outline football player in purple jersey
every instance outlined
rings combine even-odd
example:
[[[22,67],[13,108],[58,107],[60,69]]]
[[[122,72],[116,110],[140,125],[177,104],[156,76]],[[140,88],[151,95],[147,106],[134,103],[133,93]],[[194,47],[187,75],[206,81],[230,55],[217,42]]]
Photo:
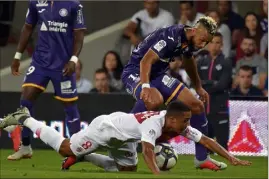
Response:
[[[206,135],[208,130],[207,121],[204,108],[204,103],[207,102],[209,97],[207,93],[202,87],[200,79],[197,72],[196,62],[193,56],[198,50],[203,48],[212,40],[213,36],[217,29],[217,24],[211,17],[201,17],[194,27],[190,27],[182,25],[175,25],[157,30],[146,37],[133,51],[130,59],[128,63],[125,67],[122,76],[122,80],[128,93],[134,96],[137,101],[131,112],[134,113],[150,110],[156,110],[162,104],[168,105],[171,101],[178,100],[182,102],[190,108],[193,115],[190,121],[191,126],[197,129]],[[195,89],[200,98],[195,97],[188,88],[186,88],[182,82],[166,74],[169,66],[169,62],[170,62],[179,57],[182,58],[184,63],[185,69],[192,81],[192,83]],[[215,170],[225,169],[227,166],[224,162],[219,162],[210,158],[205,147],[195,142],[196,155],[194,164],[196,168]],[[155,90],[157,89],[160,94]]]
[[[36,46],[32,57],[32,61],[25,77],[22,87],[22,93],[20,103],[21,106],[28,108],[33,116],[33,103],[46,88],[50,80],[54,86],[55,98],[63,102],[66,118],[65,120],[70,136],[80,130],[80,118],[76,102],[78,98],[76,89],[75,68],[81,50],[83,45],[85,27],[82,10],[83,7],[78,0],[62,1],[30,0],[28,10],[26,16],[26,21],[23,27],[15,56],[11,66],[12,74],[15,76],[21,75],[19,70],[21,57],[27,45],[29,39],[35,28],[38,30],[38,37]],[[18,160],[24,158],[30,158],[32,155],[31,142],[30,137],[32,134],[30,129],[24,127],[22,133],[22,144],[20,149],[12,155],[8,156],[8,160]]]

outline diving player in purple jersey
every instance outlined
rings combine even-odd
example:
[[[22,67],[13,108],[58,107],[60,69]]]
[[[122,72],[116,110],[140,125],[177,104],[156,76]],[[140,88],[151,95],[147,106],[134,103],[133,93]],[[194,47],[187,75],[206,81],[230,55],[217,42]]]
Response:
[[[157,30],[146,37],[133,51],[130,59],[128,63],[125,67],[122,76],[122,80],[128,93],[134,96],[137,101],[131,112],[134,113],[150,110],[156,110],[162,104],[168,105],[172,101],[179,100],[189,107],[192,111],[192,117],[190,121],[191,126],[197,129],[206,135],[208,128],[206,116],[204,110],[204,106],[203,102],[207,102],[209,97],[206,91],[202,88],[200,79],[198,75],[195,59],[192,56],[196,51],[205,47],[212,39],[217,27],[216,23],[211,17],[201,17],[194,27],[190,27],[181,25],[175,25]],[[200,97],[200,100],[192,94],[190,90],[183,85],[183,83],[172,77],[166,74],[166,72],[169,66],[169,62],[173,61],[177,57],[183,58],[185,69],[192,81],[197,93]],[[209,156],[206,148],[196,142],[195,147],[196,151],[195,164],[196,168],[215,170],[220,170],[227,167],[226,163],[219,162],[212,159]],[[155,87],[162,94],[160,95],[156,94]]]
[[[25,49],[29,39],[35,27],[38,29],[38,38],[34,53],[32,57],[32,62],[26,74],[22,88],[22,94],[20,102],[20,105],[28,108],[33,116],[33,103],[46,88],[50,80],[54,86],[55,94],[55,98],[63,102],[66,118],[65,120],[70,136],[80,130],[80,118],[76,102],[78,98],[76,89],[75,68],[81,50],[83,45],[85,27],[82,10],[82,6],[78,0],[62,1],[30,0],[28,10],[26,16],[26,21],[22,29],[21,35],[15,56],[11,66],[12,74],[16,76],[20,75],[19,69],[21,56]],[[30,143],[31,130],[24,127],[22,133],[22,145],[19,151],[8,157],[9,160],[18,160],[24,158],[30,158],[32,155],[32,151]]]

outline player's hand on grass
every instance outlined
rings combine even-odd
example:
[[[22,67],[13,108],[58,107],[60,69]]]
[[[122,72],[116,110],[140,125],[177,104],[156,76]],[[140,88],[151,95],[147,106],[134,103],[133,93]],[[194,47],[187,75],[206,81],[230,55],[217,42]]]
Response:
[[[230,159],[230,163],[235,166],[240,165],[245,166],[249,166],[253,163],[252,162],[244,160],[241,160],[237,158],[233,157]]]
[[[20,64],[20,60],[16,59],[14,59],[11,65],[11,69],[12,75],[17,76],[21,75],[21,73],[19,71]]]
[[[209,101],[209,96],[207,92],[201,87],[199,88],[197,88],[196,91],[199,96],[200,96],[200,100],[205,103],[208,103]]]
[[[75,62],[71,61],[70,61],[65,65],[63,72],[63,76],[67,76],[65,75],[70,76],[75,72],[76,63],[75,65]]]

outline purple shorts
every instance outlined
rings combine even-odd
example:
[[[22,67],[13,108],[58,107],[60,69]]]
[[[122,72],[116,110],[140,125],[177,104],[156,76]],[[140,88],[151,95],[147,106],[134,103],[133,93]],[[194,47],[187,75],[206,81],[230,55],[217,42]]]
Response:
[[[185,88],[185,85],[182,83],[177,79],[170,76],[166,74],[162,74],[151,80],[150,83],[151,87],[153,87],[157,88],[162,95],[164,100],[165,105],[168,105],[171,101],[176,100],[181,91]],[[139,99],[140,93],[142,89],[141,86],[139,74],[135,73],[130,73],[128,74],[123,74],[123,76],[122,80],[125,86],[126,90],[129,94],[133,95],[135,99]]]
[[[52,71],[39,66],[32,63],[28,69],[25,77],[24,80],[22,87],[32,86],[42,90],[45,91],[46,88],[50,80],[52,82],[54,89],[55,98],[59,100],[68,102],[69,101],[74,101],[78,99],[76,85],[76,80],[75,73],[71,76],[63,76],[63,73],[58,71]]]

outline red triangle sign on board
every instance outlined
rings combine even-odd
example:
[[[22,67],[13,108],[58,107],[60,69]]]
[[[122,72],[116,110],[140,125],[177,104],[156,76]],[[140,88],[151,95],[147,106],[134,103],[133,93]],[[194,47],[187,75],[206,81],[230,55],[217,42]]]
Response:
[[[236,129],[233,133],[232,137],[228,144],[228,148],[230,152],[234,152],[239,153],[237,152],[250,153],[260,153],[264,149],[264,145],[262,143],[259,139],[258,133],[255,128],[254,123],[253,125],[249,116],[248,116],[246,112],[244,112],[238,120],[238,125],[237,123]]]
[[[235,134],[231,140],[229,144],[229,151],[234,152],[244,152],[257,153],[262,151],[263,147],[260,143],[258,139],[255,135],[255,133],[248,122],[244,120],[239,125]]]

